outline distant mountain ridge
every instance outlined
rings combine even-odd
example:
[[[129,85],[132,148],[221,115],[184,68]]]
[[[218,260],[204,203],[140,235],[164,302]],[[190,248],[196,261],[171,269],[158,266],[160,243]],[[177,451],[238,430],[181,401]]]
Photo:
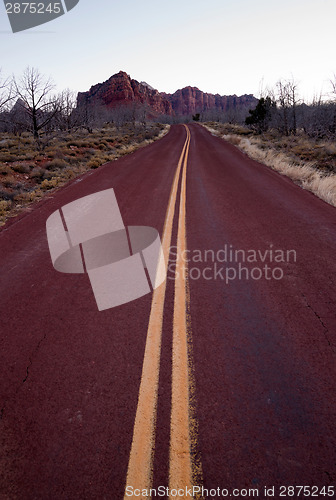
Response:
[[[135,103],[147,105],[154,114],[173,116],[194,114],[212,109],[216,109],[224,112],[242,107],[252,107],[256,105],[257,99],[251,94],[240,96],[222,96],[215,94],[206,93],[195,87],[188,86],[171,94],[158,91],[145,82],[139,82],[133,79],[124,71],[120,72],[112,76],[106,81],[92,86],[89,91],[85,92],[79,93],[77,98],[78,106],[88,103],[99,103],[110,108],[114,108],[122,105]]]

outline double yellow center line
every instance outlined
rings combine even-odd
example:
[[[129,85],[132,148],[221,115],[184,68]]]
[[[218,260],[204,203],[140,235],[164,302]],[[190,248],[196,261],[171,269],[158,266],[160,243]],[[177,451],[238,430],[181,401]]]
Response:
[[[172,402],[170,436],[170,454],[169,483],[170,489],[190,488],[192,481],[191,452],[190,445],[189,416],[189,377],[188,354],[187,323],[187,271],[185,259],[186,241],[186,175],[188,154],[190,142],[190,133],[187,127],[188,143],[183,166],[181,185],[177,241],[177,257],[175,284],[173,329],[172,370]]]
[[[180,156],[171,191],[163,230],[162,245],[166,263],[168,264],[169,258],[176,202],[181,168],[182,172],[177,241],[177,254],[173,326],[172,385],[172,399],[171,406],[169,484],[170,489],[181,489],[190,488],[192,484],[192,465],[190,440],[189,393],[190,388],[188,358],[187,319],[187,284],[186,267],[182,257],[186,246],[186,177],[187,165],[190,143],[190,129],[185,125],[187,136]],[[166,290],[166,281],[160,287],[154,290],[149,321],[138,401],[128,468],[126,486],[130,486],[141,491],[150,489],[152,485],[158,391],[163,315]],[[148,496],[140,496],[142,500]]]

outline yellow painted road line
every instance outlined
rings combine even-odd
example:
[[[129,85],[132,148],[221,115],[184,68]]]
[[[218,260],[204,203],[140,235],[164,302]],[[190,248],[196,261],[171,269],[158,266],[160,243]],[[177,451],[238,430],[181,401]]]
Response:
[[[141,490],[150,489],[152,482],[153,460],[155,441],[155,426],[156,422],[160,359],[163,315],[166,287],[166,280],[161,286],[154,290],[149,321],[146,343],[137,408],[127,475],[126,486],[130,486]],[[171,191],[165,219],[162,241],[162,246],[166,264],[168,265],[173,223],[180,173],[184,155],[189,143],[189,132],[187,128],[187,137],[180,156]],[[141,500],[147,496],[139,496]],[[125,493],[124,499],[129,498]]]
[[[172,400],[171,419],[169,483],[170,491],[188,488],[192,488],[192,470],[190,424],[189,412],[190,396],[190,388],[188,354],[187,321],[187,264],[182,257],[187,247],[186,240],[186,177],[188,156],[190,141],[190,133],[188,129],[188,136],[189,140],[185,155],[182,175],[177,242],[177,256],[175,284],[173,331],[172,378]],[[181,495],[179,498],[188,498]]]

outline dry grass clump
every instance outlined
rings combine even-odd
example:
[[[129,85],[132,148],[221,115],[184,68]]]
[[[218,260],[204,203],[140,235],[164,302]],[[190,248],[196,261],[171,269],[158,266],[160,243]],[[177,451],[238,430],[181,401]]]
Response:
[[[31,178],[36,180],[37,183],[38,181],[38,180],[42,179],[44,175],[45,171],[46,170],[40,167],[34,167],[30,174]]]
[[[11,164],[11,169],[15,172],[26,174],[30,172],[30,164],[29,164],[25,162],[15,162]]]
[[[8,212],[12,206],[12,202],[11,201],[3,200],[0,199],[0,218],[4,218],[7,216]]]
[[[302,184],[304,188],[309,190],[316,194],[319,197],[331,205],[336,206],[336,175],[329,175],[322,177],[316,173],[310,180],[305,181],[304,180]]]
[[[2,186],[6,188],[9,188],[15,185],[16,184],[16,180],[14,176],[12,175],[6,175],[1,181]]]
[[[91,169],[95,169],[108,162],[112,161],[160,138],[168,132],[169,125],[151,124],[145,127],[129,124],[119,129],[112,126],[106,126],[89,134],[86,130],[78,130],[71,133],[60,133],[53,137],[41,137],[40,144],[36,144],[32,135],[26,132],[19,136],[4,133],[0,137],[0,225],[3,225],[8,216],[14,216],[25,206],[41,198],[51,190],[60,187],[72,179]]]
[[[51,170],[64,169],[68,167],[68,165],[66,161],[62,159],[56,158],[54,158],[54,159],[49,162],[48,161],[45,165],[45,167],[47,170]]]
[[[89,160],[87,164],[90,169],[95,169],[101,166],[104,162],[102,161],[97,157],[90,160]]]
[[[205,123],[199,123],[210,131],[214,135],[220,136],[225,135],[230,135],[250,136],[252,133],[250,129],[241,125],[231,124],[227,123],[211,122]]]
[[[336,144],[331,142],[317,141],[302,134],[295,136],[283,137],[273,130],[262,135],[256,135],[247,129],[244,134],[232,133],[224,133],[229,128],[223,124],[211,123],[203,125],[212,133],[228,141],[246,153],[251,158],[268,166],[291,179],[300,186],[310,191],[331,205],[336,206]]]
[[[1,151],[0,149],[0,162],[1,162],[5,163],[11,161],[12,159],[11,153],[9,151],[3,150]]]

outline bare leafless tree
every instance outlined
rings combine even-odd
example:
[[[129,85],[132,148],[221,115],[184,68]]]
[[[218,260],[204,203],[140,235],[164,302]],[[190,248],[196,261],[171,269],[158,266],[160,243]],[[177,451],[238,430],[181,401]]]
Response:
[[[136,108],[134,113],[136,122],[141,124],[142,127],[146,129],[147,125],[147,123],[151,114],[151,110],[150,106],[146,103],[141,103],[143,104],[138,104]]]
[[[116,126],[118,130],[127,123],[131,123],[134,119],[133,115],[134,115],[132,107],[123,104],[118,106],[117,106],[110,110],[109,115],[111,122]]]
[[[38,140],[40,131],[48,124],[49,124],[60,110],[60,103],[59,99],[51,94],[55,87],[51,79],[43,76],[37,69],[28,67],[24,72],[22,77],[18,80],[13,76],[13,82],[15,93],[30,119],[35,140]]]
[[[279,128],[281,128],[283,133],[287,136],[291,133],[295,135],[297,131],[297,109],[300,102],[300,99],[298,95],[298,84],[293,78],[288,80],[283,80],[281,79],[277,82],[275,96],[279,107],[278,107],[280,114],[280,120],[281,124]]]
[[[290,103],[289,98],[289,94],[286,81],[280,80],[276,83],[277,93],[277,100],[279,104],[281,112],[283,124],[283,131],[287,137],[289,135],[289,131],[288,118]]]
[[[335,99],[336,97],[336,75],[334,72],[333,78],[330,80],[331,88],[332,89],[331,92]]]
[[[298,95],[298,83],[292,77],[292,79],[288,81],[288,85],[289,99],[291,104],[292,110],[292,128],[291,130],[294,135],[296,135],[297,129],[297,109],[298,105],[302,102]]]
[[[58,125],[61,130],[65,130],[69,132],[75,127],[79,125],[78,113],[77,116],[75,112],[76,106],[76,93],[68,89],[64,89],[58,97],[59,103],[59,112],[56,118]]]
[[[74,111],[73,118],[76,122],[76,126],[80,126],[86,129],[89,133],[93,133],[93,128],[102,126],[106,119],[106,115],[109,111],[99,101],[95,101],[91,102],[86,98],[82,99],[77,103],[77,107]]]
[[[0,68],[0,112],[7,111],[8,107],[8,105],[12,100],[14,96],[13,95],[13,89],[12,80],[9,78],[4,77],[2,74],[2,70]]]

